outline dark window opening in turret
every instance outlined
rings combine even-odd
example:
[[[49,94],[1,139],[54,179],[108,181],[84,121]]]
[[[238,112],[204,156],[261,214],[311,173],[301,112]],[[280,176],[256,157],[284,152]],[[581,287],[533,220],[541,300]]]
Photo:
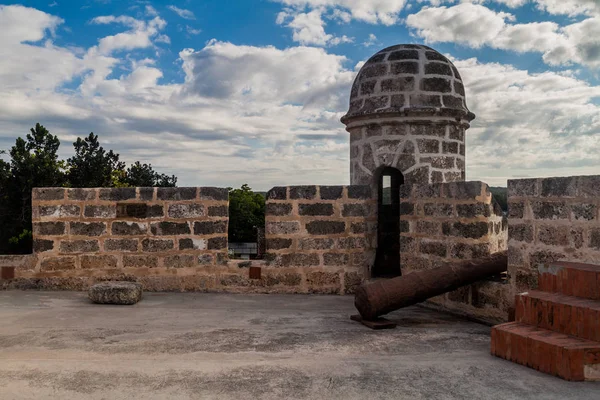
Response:
[[[401,275],[400,256],[400,197],[399,193],[400,187],[404,182],[403,175],[397,169],[390,167],[386,167],[381,172],[378,178],[378,214],[377,245],[376,258],[372,273],[372,277],[395,277]]]

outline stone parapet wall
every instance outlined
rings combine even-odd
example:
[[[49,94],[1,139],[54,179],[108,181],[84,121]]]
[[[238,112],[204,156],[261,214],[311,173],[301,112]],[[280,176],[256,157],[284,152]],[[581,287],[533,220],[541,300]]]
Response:
[[[403,274],[425,269],[435,268],[446,263],[481,258],[506,249],[507,245],[507,222],[498,204],[494,201],[487,185],[479,181],[407,186],[401,187],[401,239],[401,266]],[[509,310],[508,298],[510,286],[506,284],[490,281],[464,287],[429,300],[445,308],[492,321],[507,320]]]
[[[270,267],[275,268],[297,267],[310,292],[351,293],[356,285],[366,278],[375,255],[374,242],[376,238],[376,199],[372,198],[370,186],[292,186],[288,187],[276,187],[268,191],[266,205],[266,258]]]
[[[205,187],[207,188],[121,188],[75,189],[53,188],[34,189],[32,201],[34,252],[37,256],[36,272],[42,273],[61,270],[82,270],[144,268],[176,268],[210,266],[227,261],[228,195],[227,189]]]
[[[515,294],[537,288],[538,265],[561,260],[600,264],[600,176],[577,176],[567,177],[508,180],[509,231],[509,273]]]

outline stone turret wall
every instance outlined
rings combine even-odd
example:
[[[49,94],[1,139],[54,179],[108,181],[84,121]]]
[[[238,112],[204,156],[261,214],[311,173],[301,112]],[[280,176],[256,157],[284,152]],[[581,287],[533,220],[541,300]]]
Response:
[[[576,176],[566,177],[508,180],[509,231],[509,273],[515,294],[537,288],[538,266],[561,260],[600,264],[600,176]]]
[[[370,186],[291,186],[289,187],[275,187],[268,192],[266,206],[266,232],[267,262],[271,267],[286,268],[295,267],[300,271],[309,291],[315,293],[352,293],[354,288],[366,278],[375,255],[374,248],[376,237],[376,199],[372,198]]]
[[[405,186],[401,188],[401,264],[402,274],[438,267],[448,262],[458,262],[470,259],[477,259],[507,249],[507,221],[498,205],[493,199],[487,184],[477,181],[425,185]],[[508,320],[510,304],[510,284],[498,282],[487,281],[460,288],[455,291],[430,299],[429,302],[450,310],[459,312],[493,322]]]

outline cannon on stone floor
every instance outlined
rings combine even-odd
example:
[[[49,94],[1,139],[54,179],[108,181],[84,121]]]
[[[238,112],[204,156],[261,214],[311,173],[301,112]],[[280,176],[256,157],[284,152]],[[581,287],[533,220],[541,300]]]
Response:
[[[396,325],[380,317],[395,310],[422,302],[428,299],[473,283],[486,278],[498,275],[507,270],[507,251],[503,251],[484,258],[445,265],[434,269],[415,272],[391,279],[383,280],[360,286],[355,292],[355,306],[361,315],[352,315],[352,319],[360,322],[373,329],[392,328]]]

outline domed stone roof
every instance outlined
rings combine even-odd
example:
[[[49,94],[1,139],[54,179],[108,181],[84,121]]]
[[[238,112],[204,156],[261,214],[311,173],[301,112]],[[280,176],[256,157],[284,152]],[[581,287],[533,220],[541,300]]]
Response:
[[[471,121],[475,116],[467,108],[463,83],[458,70],[445,56],[428,46],[408,44],[402,44],[383,49],[370,58],[360,70],[354,82],[351,93],[349,112],[341,119],[344,123],[351,118],[361,116],[384,113],[401,113],[409,115],[421,113],[463,117]]]

